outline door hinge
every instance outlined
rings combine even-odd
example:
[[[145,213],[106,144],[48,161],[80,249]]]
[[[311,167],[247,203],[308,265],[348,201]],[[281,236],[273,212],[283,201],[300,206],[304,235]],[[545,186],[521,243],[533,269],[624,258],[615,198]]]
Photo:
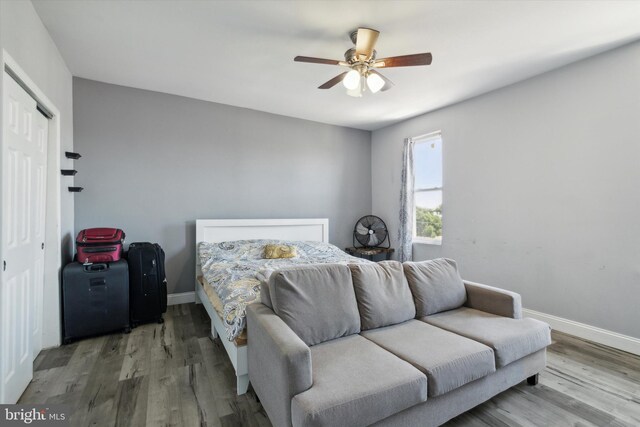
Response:
[[[6,271],[6,260],[3,260],[3,271]]]
[[[44,242],[42,243],[41,244],[41,249],[43,249],[43,251],[45,246]]]

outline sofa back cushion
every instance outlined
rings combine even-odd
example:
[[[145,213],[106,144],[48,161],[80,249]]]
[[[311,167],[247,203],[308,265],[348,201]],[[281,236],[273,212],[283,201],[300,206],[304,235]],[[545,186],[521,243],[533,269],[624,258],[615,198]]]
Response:
[[[458,271],[456,262],[450,259],[441,258],[422,262],[404,262],[403,267],[406,278],[413,294],[418,318],[463,306],[466,301],[466,290]]]
[[[321,343],[326,341],[360,332],[360,320],[350,272],[349,268],[345,265],[333,264],[317,264],[283,269],[273,272],[269,279],[269,293],[274,312],[309,346]]]
[[[404,274],[402,264],[396,261],[383,261],[378,263],[366,264],[354,264],[348,265],[351,271],[353,283],[361,321],[361,330],[367,330],[400,323],[415,318],[416,311],[411,291]]]

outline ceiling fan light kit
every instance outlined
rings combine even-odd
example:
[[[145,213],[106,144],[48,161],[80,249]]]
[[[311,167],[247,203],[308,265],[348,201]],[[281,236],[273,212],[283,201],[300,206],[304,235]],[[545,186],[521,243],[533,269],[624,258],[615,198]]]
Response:
[[[357,70],[353,69],[347,73],[344,78],[342,82],[344,87],[349,90],[354,90],[360,86],[361,82],[361,78],[360,74]]]
[[[371,73],[369,73],[367,77],[367,85],[372,93],[376,93],[382,89],[384,87],[385,83],[383,79],[377,74]]]
[[[361,97],[367,88],[374,94],[380,91],[385,91],[391,88],[394,84],[375,69],[382,68],[399,67],[425,65],[430,65],[432,61],[431,53],[425,53],[376,59],[375,45],[379,36],[379,31],[367,28],[359,28],[350,33],[351,41],[355,44],[355,48],[350,48],[345,52],[344,61],[302,56],[296,56],[293,61],[331,65],[336,65],[350,68],[349,72],[344,72],[318,87],[320,89],[329,89],[342,81],[343,85],[347,90],[347,94],[354,97]]]

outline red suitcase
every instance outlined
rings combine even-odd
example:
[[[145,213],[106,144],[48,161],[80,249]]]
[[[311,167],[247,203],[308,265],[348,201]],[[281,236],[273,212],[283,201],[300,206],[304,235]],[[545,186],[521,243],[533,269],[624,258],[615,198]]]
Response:
[[[117,261],[121,259],[125,234],[121,229],[111,228],[93,228],[80,231],[76,239],[76,246],[77,250],[76,261],[83,263],[100,263]]]

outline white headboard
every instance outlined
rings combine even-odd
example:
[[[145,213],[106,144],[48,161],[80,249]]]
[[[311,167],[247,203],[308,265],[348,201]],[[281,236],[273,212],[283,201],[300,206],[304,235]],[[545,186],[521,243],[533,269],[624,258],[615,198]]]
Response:
[[[227,241],[257,239],[271,239],[328,242],[328,218],[317,218],[313,219],[196,219],[196,278],[200,274],[199,258],[197,250],[200,242],[209,242],[213,243]]]
[[[320,219],[230,219],[196,220],[196,244],[203,242],[218,242],[236,240],[261,239],[272,239],[328,242],[328,218]]]

